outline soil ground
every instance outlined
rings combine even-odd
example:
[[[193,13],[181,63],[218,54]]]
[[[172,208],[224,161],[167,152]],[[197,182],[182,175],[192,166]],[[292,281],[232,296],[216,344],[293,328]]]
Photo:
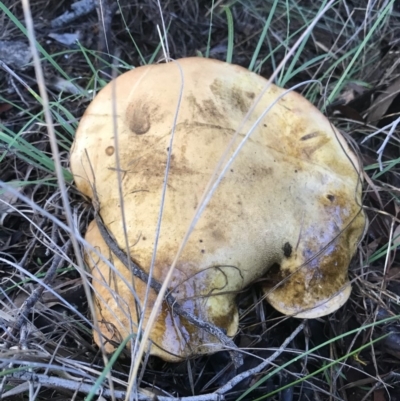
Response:
[[[322,90],[308,85],[301,92],[323,111],[338,128],[343,130],[357,147],[365,168],[363,200],[369,220],[368,230],[350,267],[353,292],[347,305],[328,317],[306,321],[306,327],[275,360],[260,373],[241,382],[225,395],[226,400],[235,400],[259,380],[266,379],[243,399],[383,401],[400,399],[400,258],[398,254],[400,229],[400,138],[398,125],[400,109],[400,8],[399,2],[379,1],[370,2],[339,0],[320,20],[293,63],[293,73],[284,81],[285,88],[312,79],[320,80]],[[161,1],[161,11],[156,0],[111,2],[100,18],[95,7],[87,14],[59,27],[52,26],[52,21],[71,9],[72,1],[32,0],[30,4],[37,41],[50,56],[42,56],[42,66],[56,124],[62,166],[68,170],[69,150],[77,124],[90,99],[77,93],[75,85],[84,90],[94,90],[101,80],[108,82],[113,73],[107,62],[113,59],[106,54],[100,59],[99,52],[109,52],[120,59],[118,70],[155,61],[163,56],[157,26],[167,25],[170,56],[174,58],[203,55],[225,60],[230,47],[229,31],[233,32],[233,63],[246,67],[250,65],[261,34],[275,2],[271,0],[231,1],[222,4],[229,7],[228,14],[220,1],[202,0],[179,0]],[[40,292],[40,283],[54,261],[54,255],[67,241],[69,235],[44,214],[11,194],[2,192],[1,199],[11,206],[0,206],[0,332],[2,336],[0,352],[0,389],[5,399],[84,399],[85,394],[61,381],[52,384],[50,378],[74,380],[84,377],[93,384],[104,368],[104,361],[93,341],[86,318],[91,320],[80,274],[68,262],[58,269],[55,278],[46,282],[60,298],[48,291]],[[22,6],[18,1],[4,0],[0,13],[0,39],[11,47],[14,58],[0,67],[0,180],[15,183],[20,193],[61,222],[66,223],[60,190],[55,177],[48,134],[43,119],[41,103],[30,91],[39,92],[26,35],[16,23],[25,24]],[[218,354],[174,364],[150,356],[142,370],[140,387],[156,396],[185,397],[211,394],[237,374],[226,351]],[[239,372],[247,371],[272,354],[300,323],[298,319],[283,317],[265,302],[257,302],[262,298],[260,288],[254,286],[237,297],[241,313],[240,331],[234,340],[239,347],[252,347]],[[256,71],[267,78],[319,10],[320,1],[277,1],[277,7],[255,63]],[[68,186],[69,201],[82,234],[93,216],[92,206],[72,186]],[[111,368],[116,390],[125,392],[131,363],[129,352],[125,351]],[[340,338],[291,363],[278,373],[267,378],[268,373],[310,349],[336,337]],[[28,365],[37,377],[17,376],[11,371]],[[387,318],[394,318],[384,323],[363,327]],[[53,247],[47,238],[53,239],[57,246]],[[234,22],[230,30],[229,14]]]

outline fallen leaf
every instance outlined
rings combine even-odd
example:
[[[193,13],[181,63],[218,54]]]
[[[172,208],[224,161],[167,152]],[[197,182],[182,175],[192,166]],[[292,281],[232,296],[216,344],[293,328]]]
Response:
[[[367,122],[378,122],[385,114],[389,108],[393,100],[400,92],[400,78],[397,78],[394,82],[385,89],[375,100],[375,101],[370,108],[367,115]]]
[[[376,401],[386,401],[385,395],[385,391],[382,389],[376,389],[373,393],[373,400]]]
[[[8,103],[0,103],[0,113],[3,113],[11,109],[12,107],[12,105]]]

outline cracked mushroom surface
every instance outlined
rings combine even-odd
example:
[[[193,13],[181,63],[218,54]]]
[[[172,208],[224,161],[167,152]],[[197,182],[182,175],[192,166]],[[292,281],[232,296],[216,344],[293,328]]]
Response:
[[[255,280],[262,279],[268,301],[282,313],[311,318],[331,313],[345,303],[351,292],[347,274],[349,264],[364,230],[365,220],[361,205],[361,187],[358,161],[342,136],[321,112],[296,92],[289,92],[279,99],[285,90],[271,84],[245,123],[243,118],[267,83],[265,79],[241,67],[206,58],[187,58],[168,63],[139,67],[123,74],[99,92],[82,117],[71,153],[71,167],[77,188],[92,199],[94,189],[97,193],[102,220],[121,249],[126,249],[118,188],[114,125],[118,136],[120,172],[130,256],[147,273],[151,264],[169,146],[176,112],[176,126],[153,277],[162,284],[214,169],[236,130],[240,127],[233,150],[260,117],[256,128],[226,173],[194,229],[177,264],[169,289],[179,304],[194,315],[224,330],[228,336],[234,336],[238,327],[238,313],[235,301],[236,294]],[[86,240],[115,265],[115,272],[93,251],[87,250],[85,258],[92,271],[96,312],[102,334],[116,343],[106,341],[106,350],[110,351],[131,332],[137,332],[138,312],[143,312],[145,324],[157,295],[151,288],[147,305],[143,311],[146,284],[132,274],[108,248],[94,220],[87,229]],[[221,350],[222,346],[215,337],[178,316],[164,303],[151,333],[151,353],[170,361]],[[262,117],[263,112],[272,105],[271,109]],[[94,333],[95,342],[99,343],[98,335]]]

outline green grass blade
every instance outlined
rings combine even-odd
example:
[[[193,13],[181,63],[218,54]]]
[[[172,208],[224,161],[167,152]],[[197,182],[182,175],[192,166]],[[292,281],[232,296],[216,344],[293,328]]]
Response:
[[[162,46],[162,41],[165,41],[165,37],[163,34],[162,38],[159,43],[156,49],[153,53],[150,59],[149,60],[148,64],[153,64],[154,61]],[[170,21],[167,28],[166,29],[167,33],[166,31],[166,35],[169,31],[171,23],[171,21]]]
[[[354,65],[358,59],[362,51],[366,46],[374,33],[379,26],[390,11],[391,11],[396,0],[391,0],[386,6],[379,14],[376,20],[364,39],[357,49],[352,60],[348,64],[345,70],[338,81],[335,87],[332,91],[328,98],[327,104],[332,103],[342,88],[346,79],[347,79]]]
[[[279,82],[279,85],[283,87],[286,85],[289,80],[290,79],[288,78],[293,76],[293,70],[298,62],[298,61],[300,57],[303,53],[305,46],[309,38],[312,33],[312,31],[310,31],[308,35],[304,37],[304,38],[302,42],[296,51],[292,59],[290,64],[282,78]],[[321,4],[317,14],[325,7],[328,0],[324,0]],[[303,66],[298,68],[297,71],[304,69],[305,69],[304,64]],[[289,28],[289,23],[288,26]]]
[[[320,373],[322,373],[328,369],[336,365],[342,361],[358,353],[367,348],[380,341],[389,335],[389,332],[361,346],[357,349],[329,363],[304,377],[287,384],[277,389],[254,400],[255,401],[260,401],[272,396],[278,393],[295,385],[299,384]],[[266,377],[269,378],[276,373],[271,372]],[[263,381],[267,380],[266,378],[262,378]],[[256,383],[254,386],[258,385]],[[240,397],[237,401],[239,401]]]
[[[388,318],[365,325],[356,329],[351,330],[345,333],[335,337],[299,355],[287,362],[274,369],[243,393],[236,401],[240,401],[245,397],[252,391],[259,387],[263,383],[271,377],[292,364],[322,348],[327,346],[334,342],[350,335],[358,333],[363,330],[373,327],[379,324],[383,324],[399,319],[400,315],[396,315]],[[376,340],[379,340],[387,336],[389,334],[385,334],[385,335]],[[346,358],[352,354],[351,352],[342,358]],[[360,351],[356,350],[358,352]]]
[[[261,47],[265,40],[266,35],[270,26],[272,19],[275,13],[276,8],[279,0],[275,0],[272,6],[269,14],[264,26],[263,30],[261,34],[255,50],[252,57],[250,64],[248,68],[251,71],[253,71],[255,64],[260,52]]]
[[[129,334],[124,340],[118,347],[115,352],[114,352],[107,365],[104,369],[100,376],[97,379],[91,390],[91,392],[85,397],[85,401],[91,401],[96,394],[97,393],[106,377],[111,370],[117,360],[120,356],[126,345],[131,339],[134,335],[135,334]]]
[[[41,151],[36,148],[20,136],[7,129],[5,126],[0,125],[0,143],[3,143],[4,147],[12,152],[27,163],[36,167],[49,173],[54,173],[55,170],[54,161]],[[72,175],[67,169],[63,168],[63,175],[67,181],[72,181]],[[6,156],[6,152],[3,152],[0,161]]]
[[[145,58],[142,53],[139,47],[133,37],[128,27],[128,25],[125,18],[124,13],[121,6],[120,2],[118,0],[118,5],[120,13],[121,18],[125,28],[125,30],[130,38],[138,54],[143,65],[147,64],[146,63]]]
[[[224,10],[226,14],[228,29],[228,40],[227,51],[226,62],[228,63],[232,63],[233,54],[234,40],[234,30],[233,17],[230,8],[227,6],[223,6]]]
[[[205,54],[205,58],[209,58],[211,45],[212,25],[213,18],[214,6],[215,1],[213,0],[212,0],[210,16],[210,20],[209,27],[207,45]]]
[[[55,61],[51,55],[36,41],[36,46],[39,51],[45,58],[63,77],[69,81],[71,81],[71,79],[65,72]],[[14,23],[16,27],[20,29],[23,34],[27,37],[28,37],[28,33],[26,29],[22,24],[10,11],[5,5],[4,3],[0,1],[0,10],[2,10],[10,20]]]

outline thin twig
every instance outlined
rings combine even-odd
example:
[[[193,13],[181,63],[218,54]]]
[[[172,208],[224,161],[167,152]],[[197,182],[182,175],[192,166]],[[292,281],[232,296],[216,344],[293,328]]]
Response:
[[[107,0],[95,0],[96,8],[99,22],[98,27],[98,51],[102,54],[98,61],[99,62],[98,69],[106,75],[110,76],[111,72],[112,56],[110,52],[112,38],[111,31],[111,26],[113,17],[118,8],[118,2]]]
[[[302,322],[282,344],[280,348],[256,367],[240,374],[236,376],[214,393],[195,396],[181,397],[179,401],[221,401],[225,400],[225,394],[242,381],[254,375],[259,373],[263,370],[285,351],[289,344],[305,326]],[[16,380],[23,380],[42,384],[51,387],[55,387],[77,391],[88,394],[92,391],[93,387],[92,383],[83,382],[65,379],[53,376],[22,371],[23,372],[14,372],[10,377]],[[112,390],[103,388],[99,388],[95,394],[107,397],[113,396],[117,399],[121,399],[126,397],[126,391]],[[174,397],[156,395],[156,398],[151,395],[144,394],[140,392],[136,396],[138,401],[154,401],[155,398],[159,401],[172,401],[177,399]]]
[[[75,20],[92,12],[95,8],[95,0],[79,0],[72,4],[71,7],[72,11],[69,10],[64,13],[51,21],[51,28],[60,28],[68,25]]]
[[[285,339],[280,348],[276,351],[268,358],[264,360],[264,361],[254,368],[240,374],[236,376],[214,393],[221,395],[226,393],[243,380],[261,372],[263,370],[283,352],[284,352],[286,348],[289,344],[297,335],[301,331],[304,329],[304,323],[301,323],[293,332],[290,336]]]
[[[94,317],[95,308],[92,300],[90,288],[82,256],[77,238],[78,234],[76,227],[74,227],[70,203],[67,195],[68,194],[58,147],[58,142],[53,123],[53,119],[50,107],[50,102],[46,87],[43,71],[35,37],[34,25],[30,8],[30,4],[29,0],[21,0],[26,26],[28,36],[32,53],[36,79],[39,89],[46,124],[49,137],[50,145],[54,162],[54,167],[61,195],[66,220],[72,234],[71,239],[76,259],[76,267],[82,278],[83,285],[89,308]]]
[[[43,285],[36,288],[32,293],[25,301],[22,305],[18,314],[18,318],[11,328],[6,332],[6,339],[5,341],[9,342],[11,336],[14,336],[16,332],[20,330],[23,325],[27,322],[27,318],[32,309],[43,293],[46,286]],[[53,261],[51,266],[44,277],[42,282],[47,286],[52,282],[55,276],[57,271],[62,265],[65,261],[61,254],[56,254]],[[68,240],[63,247],[64,254],[67,254],[71,245],[71,240]]]
[[[93,390],[93,383],[89,383],[52,376],[27,372],[15,372],[8,377],[20,381],[26,381],[43,384],[44,385],[51,388],[60,388],[88,394]],[[216,394],[207,394],[205,395],[184,397],[179,399],[181,401],[224,401],[224,398]],[[104,397],[114,397],[117,399],[123,399],[126,395],[126,391],[105,389],[100,387],[95,393],[95,395],[100,395]],[[135,399],[139,401],[173,401],[178,399],[174,397],[156,395],[146,395],[139,392]],[[2,395],[5,397],[6,393]]]

